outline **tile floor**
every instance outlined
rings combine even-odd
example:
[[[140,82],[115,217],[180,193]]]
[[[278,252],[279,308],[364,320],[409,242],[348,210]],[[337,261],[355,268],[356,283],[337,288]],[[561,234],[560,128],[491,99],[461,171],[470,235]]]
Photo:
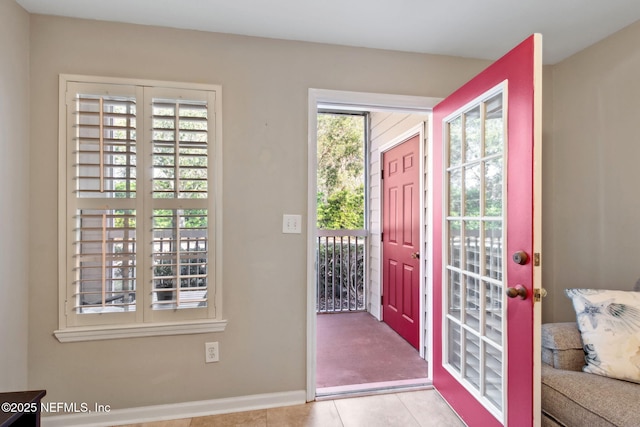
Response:
[[[431,390],[414,391],[321,401],[300,405],[228,414],[177,420],[128,425],[124,427],[230,427],[234,426],[251,427],[295,427],[397,427],[464,427],[464,425],[451,410],[435,390]]]

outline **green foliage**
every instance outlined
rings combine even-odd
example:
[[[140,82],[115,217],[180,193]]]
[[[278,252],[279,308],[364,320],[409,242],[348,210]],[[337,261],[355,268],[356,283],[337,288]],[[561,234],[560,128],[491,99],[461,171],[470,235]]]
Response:
[[[353,115],[319,114],[318,119],[318,220],[317,228],[326,229],[358,229],[364,227],[364,129],[365,121],[363,116]]]
[[[324,202],[320,201],[322,195],[318,194],[318,228],[323,229],[360,229],[364,228],[364,185],[360,185],[355,191],[343,190],[335,192]]]

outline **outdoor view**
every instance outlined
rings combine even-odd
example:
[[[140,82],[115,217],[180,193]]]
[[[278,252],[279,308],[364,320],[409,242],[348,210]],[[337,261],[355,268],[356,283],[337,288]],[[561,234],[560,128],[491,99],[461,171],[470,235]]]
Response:
[[[364,288],[365,212],[365,136],[366,116],[362,114],[353,114],[319,113],[317,124],[318,171],[317,176],[317,226],[318,230],[317,257],[318,272],[317,281],[317,311],[324,312],[362,310],[366,307]]]

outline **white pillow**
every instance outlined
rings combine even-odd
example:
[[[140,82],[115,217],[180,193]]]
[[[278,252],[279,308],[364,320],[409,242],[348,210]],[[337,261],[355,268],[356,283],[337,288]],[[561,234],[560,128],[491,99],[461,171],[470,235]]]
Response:
[[[640,383],[640,293],[628,291],[588,289],[566,289],[566,294],[572,301],[577,317],[577,323],[580,330],[586,354],[584,372]]]

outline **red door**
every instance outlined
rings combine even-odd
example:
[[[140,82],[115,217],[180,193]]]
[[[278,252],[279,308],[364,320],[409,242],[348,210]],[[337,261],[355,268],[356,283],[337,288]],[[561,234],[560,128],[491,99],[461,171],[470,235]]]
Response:
[[[540,286],[539,250],[540,236],[541,36],[534,34],[435,107],[433,118],[434,152],[433,189],[434,231],[433,235],[434,261],[433,307],[434,367],[434,385],[467,425],[484,427],[505,425],[521,427],[539,425],[539,343],[540,305],[533,300],[534,287]]]
[[[418,134],[383,154],[383,315],[383,320],[401,336],[417,349],[419,345],[419,251],[420,242],[419,222],[419,136]]]

